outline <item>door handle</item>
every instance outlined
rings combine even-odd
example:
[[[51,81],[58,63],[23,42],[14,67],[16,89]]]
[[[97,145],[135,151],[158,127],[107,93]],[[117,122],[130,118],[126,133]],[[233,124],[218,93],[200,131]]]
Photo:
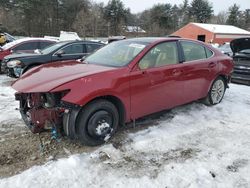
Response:
[[[183,72],[183,70],[175,69],[172,71],[172,75],[174,76],[178,76],[182,74]]]
[[[208,66],[210,67],[208,68],[212,68],[216,66],[216,63],[212,62],[211,63],[210,62]]]

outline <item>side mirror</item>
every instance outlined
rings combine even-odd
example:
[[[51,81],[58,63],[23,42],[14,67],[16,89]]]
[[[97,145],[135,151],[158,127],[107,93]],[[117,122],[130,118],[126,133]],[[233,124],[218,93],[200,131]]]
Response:
[[[56,51],[56,55],[59,57],[61,57],[64,53],[65,55],[65,51],[61,50],[60,49],[57,53]]]
[[[83,56],[80,60],[82,63],[86,58],[86,56]]]
[[[33,53],[41,54],[40,50],[39,49],[37,49],[33,51],[35,52]]]

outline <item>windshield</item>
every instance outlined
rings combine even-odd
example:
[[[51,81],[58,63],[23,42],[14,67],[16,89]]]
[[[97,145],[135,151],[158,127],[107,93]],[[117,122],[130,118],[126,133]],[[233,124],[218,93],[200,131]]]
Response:
[[[87,57],[86,60],[89,64],[95,64],[107,66],[121,67],[126,65],[130,63],[146,46],[149,43],[135,41],[125,40],[121,41],[114,42],[102,48],[93,54]]]
[[[47,47],[40,51],[41,54],[48,54],[52,52],[65,45],[67,43],[63,42],[61,43],[59,43],[53,44]]]
[[[7,38],[8,41],[12,41],[16,40],[14,37],[7,33],[4,33],[6,38]]]

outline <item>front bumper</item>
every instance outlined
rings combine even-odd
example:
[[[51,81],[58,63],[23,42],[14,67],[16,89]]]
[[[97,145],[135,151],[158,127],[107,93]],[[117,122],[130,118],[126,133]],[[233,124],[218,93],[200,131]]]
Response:
[[[22,118],[29,129],[34,133],[38,133],[43,131],[50,130],[58,125],[62,124],[62,114],[64,110],[60,107],[46,108],[42,105],[41,101],[43,96],[38,93],[34,93],[36,94],[16,94],[15,96],[17,101],[18,99],[20,103],[19,107]]]
[[[5,60],[4,59],[1,63],[1,72],[7,74],[7,76],[14,78],[16,78],[20,77],[20,76],[22,72],[22,68],[20,67],[11,67],[11,68],[7,66],[7,61]]]
[[[20,101],[20,111],[22,118],[29,129],[34,133],[38,133],[56,128],[58,131],[62,131],[71,139],[77,139],[77,136],[75,128],[76,123],[78,115],[81,109],[81,107],[77,105],[61,101],[58,100],[55,106],[50,108],[46,108],[42,103],[43,98],[43,94],[35,93],[31,94],[20,94],[16,93],[16,100]]]
[[[0,64],[1,68],[0,66],[1,73],[6,73],[7,64],[6,63],[3,59]]]

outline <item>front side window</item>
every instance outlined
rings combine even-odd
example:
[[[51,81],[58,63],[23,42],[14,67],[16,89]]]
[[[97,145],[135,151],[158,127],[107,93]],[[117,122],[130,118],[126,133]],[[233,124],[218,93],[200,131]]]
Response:
[[[206,52],[207,58],[209,58],[213,56],[213,52],[207,48],[205,48]]]
[[[42,54],[48,54],[53,52],[61,48],[66,44],[68,43],[66,42],[58,42],[60,43],[51,44],[51,45],[47,47],[42,50],[41,51]]]
[[[178,50],[176,42],[166,42],[158,45],[153,48],[140,60],[139,65],[140,69],[145,69],[155,67],[159,67],[168,65],[175,64],[179,63],[178,54]]]
[[[207,57],[205,49],[205,47],[203,47],[203,46],[193,42],[182,41],[181,44],[182,47],[184,52],[185,61],[192,61],[197,60],[206,59]]]
[[[83,45],[81,44],[73,44],[71,45],[70,45],[62,49],[65,55],[66,54],[79,54],[83,53]]]

